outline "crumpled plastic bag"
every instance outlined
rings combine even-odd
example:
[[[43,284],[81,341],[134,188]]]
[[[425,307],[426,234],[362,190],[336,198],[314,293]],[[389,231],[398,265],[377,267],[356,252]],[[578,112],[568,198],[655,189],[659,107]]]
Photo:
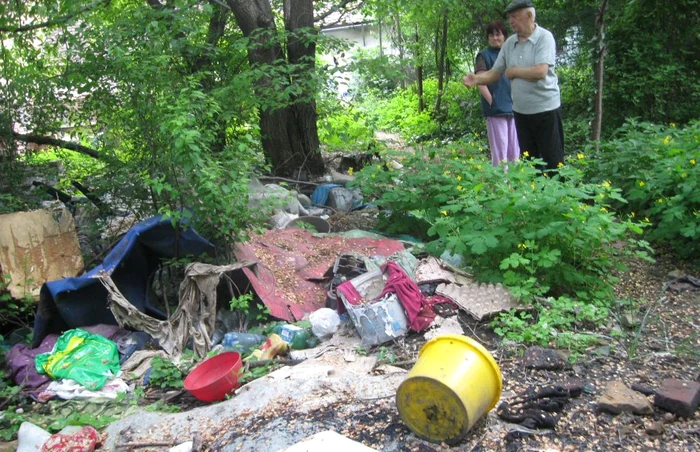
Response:
[[[282,339],[279,335],[273,333],[268,338],[261,348],[255,350],[247,357],[242,361],[251,362],[269,360],[278,355],[286,354],[289,350],[289,344]]]
[[[341,322],[338,314],[335,310],[328,308],[322,308],[309,315],[309,320],[311,323],[311,327],[313,334],[321,340],[329,340],[337,331]]]
[[[86,426],[72,435],[60,434],[53,434],[43,445],[42,452],[61,451],[72,451],[91,452],[95,450],[100,440],[100,435],[94,427],[90,426]]]
[[[102,388],[109,379],[117,375],[120,369],[118,349],[116,343],[100,335],[93,334],[81,329],[73,329],[65,332],[58,339],[51,352],[37,355],[35,359],[35,365],[37,373],[47,375],[56,380],[68,378],[74,380],[86,388],[94,391]]]

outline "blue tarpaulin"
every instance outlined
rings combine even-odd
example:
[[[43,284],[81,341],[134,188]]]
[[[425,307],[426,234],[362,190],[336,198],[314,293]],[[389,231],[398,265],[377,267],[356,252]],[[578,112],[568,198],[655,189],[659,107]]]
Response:
[[[108,292],[96,277],[103,271],[110,276],[126,299],[140,311],[163,320],[165,315],[150,303],[150,278],[162,259],[176,258],[188,255],[198,256],[204,254],[213,255],[215,246],[190,227],[177,229],[172,226],[171,220],[157,216],[144,221],[132,227],[107,255],[101,264],[81,276],[46,282],[41,289],[39,305],[35,317],[33,341],[32,347],[38,346],[46,335],[53,333],[59,334],[66,330],[94,324],[117,324],[116,320],[107,306]]]

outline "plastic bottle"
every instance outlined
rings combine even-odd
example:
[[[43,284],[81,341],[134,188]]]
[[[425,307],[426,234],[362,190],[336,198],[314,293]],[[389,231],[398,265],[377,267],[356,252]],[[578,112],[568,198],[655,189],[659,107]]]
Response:
[[[248,353],[266,341],[266,336],[258,334],[239,332],[234,331],[225,334],[221,343],[226,350],[235,351],[242,353]]]
[[[315,346],[319,341],[312,335],[310,331],[298,326],[290,324],[280,324],[273,327],[272,331],[280,336],[283,340],[289,344],[291,349],[298,350],[309,348]]]

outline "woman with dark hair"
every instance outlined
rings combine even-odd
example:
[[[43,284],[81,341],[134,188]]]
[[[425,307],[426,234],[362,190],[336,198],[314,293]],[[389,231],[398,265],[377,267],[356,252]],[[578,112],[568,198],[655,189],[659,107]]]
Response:
[[[493,165],[497,166],[502,161],[516,161],[520,155],[520,151],[515,124],[511,94],[510,80],[504,74],[497,81],[490,85],[479,85],[481,96],[482,111],[486,119],[488,135]],[[498,20],[488,24],[486,30],[489,47],[479,52],[476,58],[475,73],[486,72],[492,68],[497,58],[501,48],[506,39],[508,34],[505,24]]]

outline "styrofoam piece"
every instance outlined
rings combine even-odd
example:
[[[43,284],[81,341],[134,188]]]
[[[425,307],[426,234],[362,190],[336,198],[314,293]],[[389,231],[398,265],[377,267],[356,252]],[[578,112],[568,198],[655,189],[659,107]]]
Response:
[[[347,452],[370,452],[376,450],[356,441],[352,440],[333,431],[328,430],[313,435],[279,452],[326,452],[331,450]]]

